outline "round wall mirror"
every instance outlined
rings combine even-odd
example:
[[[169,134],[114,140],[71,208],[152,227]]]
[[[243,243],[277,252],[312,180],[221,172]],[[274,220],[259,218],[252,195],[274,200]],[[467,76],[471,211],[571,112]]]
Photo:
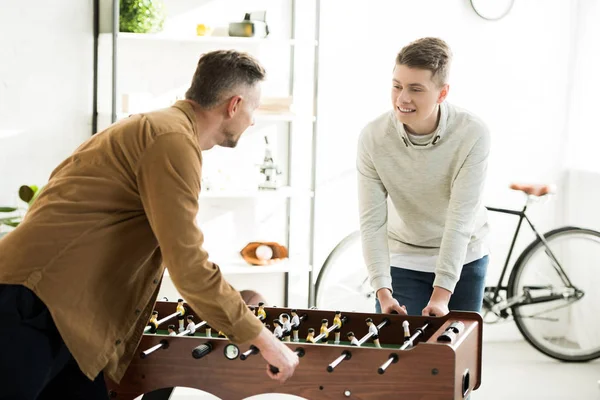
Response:
[[[498,20],[504,17],[509,13],[513,6],[515,0],[470,0],[473,8],[476,13],[481,17],[487,20]]]

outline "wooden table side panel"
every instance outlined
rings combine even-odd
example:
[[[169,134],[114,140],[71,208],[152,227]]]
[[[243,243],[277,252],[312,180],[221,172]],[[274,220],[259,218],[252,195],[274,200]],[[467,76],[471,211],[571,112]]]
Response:
[[[145,359],[135,358],[119,387],[110,381],[109,385],[118,395],[116,399],[130,399],[163,387],[188,387],[203,390],[227,400],[242,399],[249,396],[271,392],[292,394],[309,399],[349,399],[372,400],[388,399],[401,394],[403,399],[449,399],[453,397],[455,355],[450,346],[420,345],[413,349],[399,353],[399,362],[391,365],[383,376],[377,373],[377,368],[387,360],[391,351],[383,349],[351,348],[352,358],[343,362],[331,373],[326,371],[327,365],[340,355],[346,347],[309,344],[302,345],[307,351],[293,377],[283,385],[269,379],[265,372],[266,364],[260,355],[254,355],[245,360],[227,360],[223,355],[224,346],[229,342],[223,339],[210,340],[214,347],[213,351],[204,358],[197,360],[191,357],[191,349],[209,339],[189,338],[170,339],[170,347],[166,350],[160,350]],[[145,336],[140,348],[151,347],[163,338]],[[349,398],[343,394],[347,389],[351,394]],[[297,344],[287,344],[293,349],[298,348]],[[436,368],[436,374],[431,373]]]

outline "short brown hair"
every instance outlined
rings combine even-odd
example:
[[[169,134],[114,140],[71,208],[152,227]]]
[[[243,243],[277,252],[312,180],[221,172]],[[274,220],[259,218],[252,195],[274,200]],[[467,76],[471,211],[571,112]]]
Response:
[[[449,74],[449,70],[452,58],[452,53],[446,42],[438,38],[426,37],[412,42],[403,48],[397,55],[396,60],[396,65],[405,65],[411,68],[418,68],[428,70],[432,72],[432,79],[441,86],[447,83]]]
[[[217,50],[202,55],[200,58],[190,86],[185,95],[186,99],[194,101],[204,108],[212,108],[220,103],[236,89],[241,85],[251,86],[263,80],[266,74],[262,65],[253,57],[246,53],[233,50]]]

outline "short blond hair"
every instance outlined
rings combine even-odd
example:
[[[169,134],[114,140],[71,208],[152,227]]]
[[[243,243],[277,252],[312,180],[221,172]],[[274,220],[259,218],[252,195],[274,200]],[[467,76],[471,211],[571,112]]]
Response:
[[[426,37],[414,41],[402,48],[396,58],[396,65],[404,65],[413,68],[425,69],[432,72],[432,80],[441,86],[448,82],[449,72],[452,57],[452,53],[446,42],[438,38]]]

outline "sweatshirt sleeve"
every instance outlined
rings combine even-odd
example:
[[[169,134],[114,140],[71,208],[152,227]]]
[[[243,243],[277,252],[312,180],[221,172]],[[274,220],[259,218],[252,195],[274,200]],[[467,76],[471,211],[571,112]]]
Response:
[[[382,288],[388,288],[392,292],[392,284],[387,229],[388,210],[387,205],[387,191],[380,178],[375,168],[368,150],[365,146],[364,140],[365,132],[360,135],[358,145],[357,160],[358,192],[358,198],[361,238],[363,254],[372,288],[376,291]]]
[[[481,204],[487,170],[490,145],[489,134],[486,127],[484,133],[473,146],[455,177],[452,184],[450,198],[440,250],[435,272],[435,278],[433,286],[438,286],[453,292],[460,276],[465,259],[468,245],[472,235],[477,214]]]
[[[225,281],[218,266],[208,260],[208,254],[203,248],[203,234],[196,225],[201,176],[201,153],[192,138],[183,133],[168,133],[160,136],[146,149],[137,166],[137,183],[143,206],[152,229],[158,241],[163,258],[174,284],[187,303],[213,328],[224,332],[232,342],[241,343],[255,339],[263,328],[262,323],[251,313],[238,292]]]

